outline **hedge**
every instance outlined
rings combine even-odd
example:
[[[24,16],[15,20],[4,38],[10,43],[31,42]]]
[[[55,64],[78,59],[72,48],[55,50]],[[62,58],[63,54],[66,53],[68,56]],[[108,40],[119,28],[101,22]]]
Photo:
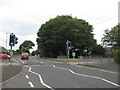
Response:
[[[118,50],[115,50],[114,54],[113,57],[114,55],[114,60],[115,62],[120,64],[120,49],[116,49]]]

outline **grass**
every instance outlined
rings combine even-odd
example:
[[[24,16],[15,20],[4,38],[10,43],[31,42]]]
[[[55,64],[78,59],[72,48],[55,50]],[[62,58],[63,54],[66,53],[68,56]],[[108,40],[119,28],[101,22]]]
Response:
[[[16,58],[20,58],[20,55],[14,55],[11,57]]]
[[[50,60],[54,60],[61,61],[74,62],[78,62],[79,60],[80,59],[75,59],[69,58],[71,59],[65,58],[47,58]]]

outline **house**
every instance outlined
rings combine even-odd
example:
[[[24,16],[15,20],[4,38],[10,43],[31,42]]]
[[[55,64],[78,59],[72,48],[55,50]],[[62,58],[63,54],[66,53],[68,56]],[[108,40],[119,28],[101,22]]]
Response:
[[[0,53],[4,53],[3,52],[7,53],[8,52],[4,47],[0,46]]]
[[[105,47],[105,55],[110,56],[112,55],[113,51],[112,47]]]

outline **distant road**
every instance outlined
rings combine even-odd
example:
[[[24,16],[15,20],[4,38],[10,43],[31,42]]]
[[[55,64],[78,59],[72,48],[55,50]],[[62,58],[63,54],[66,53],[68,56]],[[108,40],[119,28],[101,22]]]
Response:
[[[97,69],[89,68],[82,66],[72,65],[61,62],[53,61],[40,58],[36,57],[30,57],[30,60],[23,60],[17,59],[17,61],[18,61],[22,64],[23,68],[23,73],[13,80],[4,85],[3,84],[3,88],[48,88],[53,90],[57,88],[116,88],[120,87],[118,84],[118,73],[104,71]]]

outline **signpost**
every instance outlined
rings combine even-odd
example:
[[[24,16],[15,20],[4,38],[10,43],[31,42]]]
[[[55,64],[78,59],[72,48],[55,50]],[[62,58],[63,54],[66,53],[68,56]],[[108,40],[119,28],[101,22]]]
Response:
[[[75,59],[75,52],[72,52],[73,59]]]

